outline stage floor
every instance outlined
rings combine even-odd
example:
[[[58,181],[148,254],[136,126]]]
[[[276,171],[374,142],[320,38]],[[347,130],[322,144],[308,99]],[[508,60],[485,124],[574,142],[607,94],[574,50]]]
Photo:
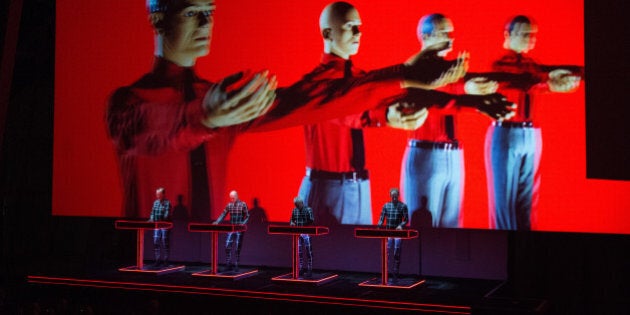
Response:
[[[319,313],[323,310],[359,314],[408,313],[473,314],[474,307],[483,303],[495,291],[502,286],[503,281],[493,280],[430,277],[420,277],[416,275],[400,275],[400,281],[422,282],[414,287],[394,286],[389,287],[361,286],[360,284],[371,279],[380,279],[380,273],[357,273],[326,270],[314,270],[314,275],[336,274],[334,278],[323,283],[283,281],[274,281],[273,279],[291,272],[291,269],[259,266],[241,266],[241,271],[255,270],[256,272],[245,277],[201,277],[193,275],[208,269],[207,265],[188,265],[180,271],[163,274],[124,272],[117,270],[122,266],[79,272],[58,272],[32,273],[27,277],[28,289],[33,295],[62,294],[72,296],[79,294],[93,304],[112,309],[114,314],[116,306],[103,300],[108,296],[129,301],[146,301],[162,301],[162,308],[175,307],[175,313],[188,308],[185,313],[206,314],[212,309],[230,307],[231,313],[268,314],[279,314],[289,310],[302,314],[311,313]],[[250,312],[245,309],[255,308]]]

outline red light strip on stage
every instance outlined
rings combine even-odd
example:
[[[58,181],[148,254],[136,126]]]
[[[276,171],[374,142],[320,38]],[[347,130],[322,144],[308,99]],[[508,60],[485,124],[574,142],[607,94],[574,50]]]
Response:
[[[434,304],[414,303],[395,301],[373,300],[350,298],[343,298],[327,296],[318,296],[299,294],[276,293],[244,290],[236,290],[230,289],[175,285],[112,281],[79,279],[58,277],[36,276],[30,275],[27,278],[27,283],[38,284],[66,285],[71,286],[118,289],[195,294],[231,297],[250,298],[280,301],[316,303],[321,304],[347,306],[365,307],[379,309],[390,309],[412,311],[419,311],[448,314],[471,314],[471,307],[467,306],[457,306]]]

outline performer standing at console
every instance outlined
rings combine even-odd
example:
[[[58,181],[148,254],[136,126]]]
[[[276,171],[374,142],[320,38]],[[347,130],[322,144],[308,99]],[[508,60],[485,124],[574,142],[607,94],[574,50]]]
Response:
[[[167,266],[170,252],[170,229],[154,229],[153,241],[155,260],[153,266],[158,267],[162,265]],[[171,221],[172,211],[171,213],[172,207],[170,201],[165,196],[165,188],[161,187],[156,189],[156,200],[154,201],[149,220],[150,222],[163,221]]]
[[[409,214],[407,205],[399,200],[399,191],[396,187],[395,188],[390,189],[390,202],[385,203],[382,209],[379,220],[377,224],[378,227],[382,227],[384,222],[387,229],[391,229],[402,230],[409,221]],[[390,263],[393,280],[397,281],[399,274],[401,259],[401,238],[387,238],[387,247],[388,263],[390,255],[393,249],[393,255],[394,261]]]
[[[245,225],[249,219],[249,212],[246,203],[240,200],[236,191],[231,191],[229,195],[231,201],[226,206],[221,215],[212,223],[217,224],[221,223],[225,217],[229,212],[230,220],[230,224],[236,224]],[[227,234],[225,246],[226,258],[226,270],[239,271],[239,260],[244,234],[243,230],[236,232],[228,232]],[[234,265],[231,267],[231,260],[233,250],[234,252]]]
[[[542,147],[541,129],[534,123],[532,115],[535,95],[539,93],[552,92],[566,93],[574,91],[579,85],[582,76],[567,66],[545,66],[524,55],[535,47],[537,27],[527,16],[520,15],[511,19],[506,25],[504,31],[504,47],[507,51],[502,57],[493,63],[493,71],[497,71],[520,74],[528,74],[528,79],[516,82],[501,82],[498,91],[520,104],[516,116],[509,121],[496,121],[488,128],[485,145],[485,155],[489,202],[490,228],[514,230],[530,230],[537,205],[540,183],[539,167]]]
[[[303,267],[304,267],[304,255],[306,255],[306,277],[312,277],[312,266],[313,256],[310,235],[306,234],[300,234],[298,240],[299,273],[300,277],[305,274]],[[295,207],[292,211],[290,222],[290,226],[309,226],[314,224],[314,218],[312,209],[304,204],[303,200],[299,197],[294,197],[294,203]]]

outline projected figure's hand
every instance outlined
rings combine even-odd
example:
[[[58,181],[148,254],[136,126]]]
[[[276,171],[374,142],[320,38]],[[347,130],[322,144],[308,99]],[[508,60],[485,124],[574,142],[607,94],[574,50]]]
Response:
[[[237,73],[227,77],[218,84],[209,90],[204,97],[202,105],[206,113],[206,118],[202,121],[205,126],[212,128],[235,125],[249,121],[262,115],[268,111],[275,99],[275,90],[277,83],[275,76],[269,77],[268,70],[254,74],[250,79],[242,72]]]
[[[581,77],[572,73],[571,71],[563,69],[557,69],[549,72],[549,79],[548,81],[549,89],[553,92],[563,93],[570,92],[578,88],[581,80]]]
[[[429,112],[428,112],[427,108],[416,109],[415,110],[413,104],[406,103],[398,103],[390,105],[387,112],[387,125],[393,128],[407,130],[414,130],[422,126],[427,118]]]
[[[465,75],[469,65],[469,53],[465,51],[459,53],[457,59],[447,68],[442,70],[438,69],[440,65],[434,65],[431,58],[427,60],[425,55],[437,53],[434,51],[427,52],[423,51],[409,59],[405,64],[408,68],[408,71],[413,74],[406,76],[402,87],[411,88],[434,89],[459,81]],[[436,73],[434,76],[432,73]]]
[[[464,87],[466,93],[473,95],[484,95],[496,93],[498,86],[498,82],[489,79],[484,77],[476,77],[470,79],[465,82]]]
[[[472,107],[476,108],[479,112],[489,117],[498,121],[507,120],[514,116],[517,105],[507,100],[506,97],[498,93],[482,95],[468,95],[470,94],[459,95],[456,99],[457,104],[464,106]]]

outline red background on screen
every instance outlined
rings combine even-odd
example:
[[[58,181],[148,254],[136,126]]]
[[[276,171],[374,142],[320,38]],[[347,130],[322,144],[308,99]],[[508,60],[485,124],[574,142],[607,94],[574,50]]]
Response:
[[[121,215],[121,187],[113,148],[105,133],[104,115],[107,97],[115,88],[132,83],[151,68],[153,59],[153,38],[143,1],[58,1],[56,23],[55,105],[53,173],[53,215],[117,217]],[[420,48],[415,32],[418,19],[425,14],[439,12],[451,18],[455,27],[454,51],[448,56],[453,59],[460,50],[470,51],[470,71],[488,71],[491,61],[502,53],[503,26],[507,18],[518,13],[533,17],[539,26],[536,48],[528,54],[543,64],[584,64],[584,46],[583,3],[573,0],[504,2],[484,0],[477,1],[354,1],[363,22],[360,52],[352,58],[358,67],[368,70],[403,62]],[[629,194],[630,182],[586,179],[585,116],[585,86],[588,76],[577,92],[569,94],[550,94],[538,97],[535,116],[543,134],[542,175],[536,230],[614,233],[630,233]],[[217,0],[214,31],[209,55],[196,61],[198,74],[212,81],[244,69],[268,69],[277,75],[280,86],[290,85],[318,64],[323,48],[318,26],[319,14],[328,1],[251,0]],[[304,149],[302,127],[264,133],[246,134],[239,137],[231,153],[228,169],[228,187],[239,191],[239,196],[251,206],[253,197],[258,198],[271,221],[287,221],[304,172]],[[465,149],[465,181],[462,214],[465,228],[488,228],[486,177],[483,156],[483,144],[489,119],[473,112],[462,112],[457,119],[457,134]],[[367,165],[371,176],[372,206],[376,217],[387,200],[389,187],[398,187],[401,162],[408,132],[386,128],[365,129]],[[218,204],[228,202],[228,194]]]

